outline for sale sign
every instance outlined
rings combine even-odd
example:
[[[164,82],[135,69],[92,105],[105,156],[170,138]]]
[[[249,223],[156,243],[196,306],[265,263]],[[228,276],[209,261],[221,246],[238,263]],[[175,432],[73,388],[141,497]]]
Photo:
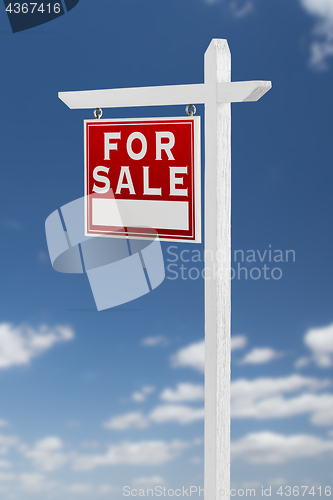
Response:
[[[84,121],[85,135],[85,212],[86,235],[117,237],[123,231],[130,238],[156,238],[156,231],[162,240],[200,243],[201,239],[200,162],[200,117],[190,117],[180,118],[88,120]]]

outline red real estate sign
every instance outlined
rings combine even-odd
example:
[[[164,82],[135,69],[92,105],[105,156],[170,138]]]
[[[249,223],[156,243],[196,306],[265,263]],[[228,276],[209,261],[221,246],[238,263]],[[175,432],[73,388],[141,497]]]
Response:
[[[161,240],[199,243],[201,239],[200,134],[200,117],[174,118],[88,120],[84,121],[85,139],[85,224],[86,235],[117,237],[125,235],[132,238],[156,238],[156,232]]]

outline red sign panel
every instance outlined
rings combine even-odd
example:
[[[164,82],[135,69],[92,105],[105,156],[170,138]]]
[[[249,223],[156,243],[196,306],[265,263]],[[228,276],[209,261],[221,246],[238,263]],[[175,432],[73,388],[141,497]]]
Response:
[[[200,160],[200,117],[177,118],[85,120],[85,165],[86,235],[93,235],[115,237],[120,235],[119,231],[124,231],[131,238],[155,238],[157,233],[148,229],[153,228],[163,240],[200,243],[201,239]]]

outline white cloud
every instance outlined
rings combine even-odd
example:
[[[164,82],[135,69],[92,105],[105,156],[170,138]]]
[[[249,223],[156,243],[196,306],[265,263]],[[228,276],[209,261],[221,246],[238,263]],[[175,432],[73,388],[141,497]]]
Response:
[[[149,420],[153,422],[158,424],[167,423],[173,422],[181,424],[188,424],[198,420],[202,420],[204,417],[204,408],[194,408],[184,405],[173,405],[162,405],[155,408],[149,415]]]
[[[263,364],[271,361],[276,358],[281,357],[281,353],[278,352],[268,347],[261,348],[255,348],[245,355],[243,359],[239,363],[246,364]]]
[[[297,359],[294,365],[296,369],[300,369],[305,367],[309,365],[311,361],[311,357],[302,357],[298,359]]]
[[[28,365],[32,359],[42,354],[53,347],[56,343],[66,342],[74,339],[74,332],[70,327],[64,326],[56,326],[52,328],[45,325],[41,326],[37,331],[28,326],[20,326],[16,327],[8,323],[0,323],[0,369],[7,369],[16,365]]]
[[[103,495],[108,494],[114,491],[114,487],[111,485],[107,484],[103,484],[96,488],[95,489],[96,492]]]
[[[6,482],[11,482],[15,480],[16,479],[16,475],[12,473],[0,473],[0,481],[1,483]]]
[[[0,456],[3,456],[7,454],[11,448],[16,448],[20,446],[20,441],[17,437],[13,436],[8,436],[0,435]]]
[[[142,387],[141,391],[134,392],[131,396],[131,399],[134,401],[139,402],[143,402],[147,399],[148,395],[155,391],[155,387],[153,386],[146,386]]]
[[[12,463],[7,460],[0,460],[0,469],[6,469],[11,468],[12,464]]]
[[[314,328],[307,331],[304,337],[304,341],[308,348],[312,351],[313,355],[313,359],[316,363],[316,364],[322,368],[328,368],[333,366],[333,324],[320,328]]]
[[[144,487],[146,488],[164,484],[165,482],[164,478],[160,476],[156,475],[155,476],[149,477],[143,477],[135,478],[133,481],[134,484],[139,487]]]
[[[329,380],[322,380],[315,378],[302,376],[298,374],[293,374],[288,376],[279,378],[263,377],[252,380],[244,379],[240,379],[236,380],[231,383],[231,393],[233,398],[238,399],[248,398],[249,399],[258,399],[276,394],[294,392],[306,388],[313,390],[318,390],[326,387],[331,384]]]
[[[89,483],[81,483],[67,484],[56,481],[50,481],[47,476],[40,473],[24,473],[20,474],[0,474],[0,483],[10,483],[10,490],[2,487],[1,491],[11,492],[10,498],[21,498],[22,492],[24,493],[33,494],[48,493],[52,492],[52,498],[64,498],[64,495],[68,494],[77,495],[83,495],[85,499],[86,494],[103,495],[109,494],[114,491],[114,488],[109,484],[94,485]]]
[[[115,430],[126,430],[132,428],[142,429],[148,427],[151,423],[160,424],[168,423],[172,422],[180,424],[189,424],[193,422],[204,418],[204,408],[194,408],[184,405],[176,405],[166,404],[155,407],[146,417],[142,412],[131,412],[116,416],[111,418],[103,424],[104,428]]]
[[[52,498],[60,498],[64,498],[64,494],[79,495],[83,495],[86,499],[85,495],[93,493],[101,495],[109,493],[114,490],[111,486],[107,485],[96,486],[89,483],[83,483],[65,484],[55,481],[51,481],[44,475],[37,473],[27,473],[19,475],[13,477],[20,490],[30,494],[52,492]]]
[[[233,417],[237,416],[242,418],[249,417],[258,419],[281,418],[290,417],[303,414],[311,414],[311,423],[318,425],[333,425],[333,395],[329,394],[323,394],[319,395],[313,394],[303,394],[296,397],[287,399],[281,396],[272,397],[260,401],[252,402],[251,406],[244,407],[242,411],[233,413]]]
[[[308,414],[313,425],[333,425],[333,394],[325,393],[320,395],[314,393],[331,385],[330,381],[294,374],[286,377],[275,378],[239,379],[231,383],[231,414],[233,418],[252,418],[257,420],[292,417],[297,415]],[[204,419],[204,407],[198,408],[179,403],[190,401],[201,401],[204,397],[204,389],[203,384],[179,383],[175,389],[167,388],[160,393],[160,398],[169,404],[159,405],[146,415],[140,411],[127,413],[113,417],[103,424],[105,428],[117,430],[124,430],[132,428],[141,429],[146,428],[153,424],[175,423],[184,425]],[[293,393],[303,391],[303,394],[291,395]]]
[[[166,337],[163,335],[159,335],[155,336],[146,337],[141,341],[141,345],[149,347],[153,347],[160,346],[158,345],[164,346],[168,345],[168,341]]]
[[[171,356],[171,365],[174,367],[187,367],[192,368],[201,372],[204,372],[205,366],[205,344],[204,340],[200,340],[202,341],[195,342],[181,349]],[[247,339],[245,335],[231,336],[231,350],[241,349],[245,347],[247,343]]]
[[[322,426],[333,426],[333,395],[324,394],[320,397],[319,395],[316,401],[313,401],[313,406],[311,412],[312,412],[311,419],[312,424]]]
[[[149,424],[148,419],[140,412],[130,412],[125,414],[113,417],[103,424],[104,427],[108,429],[125,430],[131,428],[146,428]]]
[[[301,4],[306,11],[317,19],[317,22],[313,31],[313,40],[310,49],[310,65],[317,70],[324,70],[328,68],[327,59],[333,55],[333,0],[300,0]]]
[[[9,426],[9,422],[0,419],[0,427],[5,427]]]
[[[333,425],[333,394],[315,394],[314,392],[322,389],[330,385],[330,381],[301,376],[296,374],[287,377],[277,378],[262,378],[251,380],[242,379],[232,382],[231,387],[231,413],[233,418],[253,418],[257,419],[282,418],[290,417],[303,414],[309,414],[311,422],[315,425]],[[283,394],[296,392],[302,390],[312,391],[291,397],[286,398]]]
[[[254,7],[253,0],[228,0],[227,5],[230,10],[231,14],[236,18],[240,18],[244,17],[249,14],[254,10]],[[207,4],[212,5],[210,4],[214,4],[218,2],[218,0],[205,0]]]
[[[293,435],[288,436],[271,432],[263,431],[265,432],[251,433],[242,438],[231,443],[231,453],[233,459],[239,459],[249,463],[258,464],[272,464],[283,463],[295,459],[320,456],[328,452],[332,455],[333,449],[333,441],[330,440],[326,441],[321,438],[305,434]]]
[[[234,335],[236,336],[231,336],[231,350],[244,349],[247,344],[247,337],[244,335]]]
[[[36,442],[34,446],[30,448],[25,445],[22,449],[24,456],[32,461],[37,468],[44,471],[53,471],[60,468],[70,460],[70,455],[63,451],[64,445],[60,438],[54,436],[50,436]]]
[[[18,476],[17,479],[19,483],[21,489],[30,493],[33,492],[43,492],[52,490],[59,487],[59,483],[53,482],[48,481],[44,475],[37,473],[25,473]]]
[[[250,13],[254,10],[254,6],[252,0],[248,0],[244,1],[240,5],[238,0],[231,0],[229,5],[230,7],[231,12],[236,18],[240,18],[244,17]]]
[[[326,39],[320,41],[318,40],[313,41],[310,50],[310,66],[319,71],[326,71],[329,67],[327,61],[329,57],[333,56],[333,37],[331,33],[331,27],[324,31],[327,31]],[[333,33],[333,27],[332,30]]]
[[[30,460],[39,471],[51,472],[59,469],[66,464],[71,465],[73,469],[78,471],[91,470],[101,466],[128,465],[160,465],[172,460],[180,455],[183,450],[196,444],[195,442],[191,443],[175,440],[168,442],[157,440],[135,442],[125,441],[118,444],[109,444],[104,452],[86,454],[74,451],[65,451],[65,446],[60,438],[51,436],[38,441],[31,447],[21,444],[18,448],[24,458]],[[39,473],[25,475],[25,482],[31,482],[31,484],[40,484],[45,476]]]
[[[188,346],[181,349],[171,357],[171,363],[173,367],[188,367],[193,368],[199,371],[204,372],[205,362],[205,348],[204,340],[197,342],[193,343]]]
[[[168,388],[164,389],[160,395],[160,399],[164,401],[176,403],[187,401],[199,401],[204,399],[204,388],[203,384],[179,383],[175,389]]]
[[[104,454],[94,455],[84,455],[76,456],[74,460],[74,470],[92,470],[100,466],[129,465],[162,465],[178,457],[183,450],[190,445],[185,442],[175,440],[169,443],[164,441],[123,442],[115,445],[110,445]]]
[[[96,449],[100,448],[100,443],[96,441],[86,441],[81,444],[81,447],[85,449]]]
[[[333,19],[333,4],[332,0],[301,0],[301,3],[306,10],[311,14],[317,16],[321,16],[319,17]]]
[[[278,478],[268,480],[267,484],[269,485],[276,486],[284,485],[288,482],[286,478],[282,477],[276,477]]]

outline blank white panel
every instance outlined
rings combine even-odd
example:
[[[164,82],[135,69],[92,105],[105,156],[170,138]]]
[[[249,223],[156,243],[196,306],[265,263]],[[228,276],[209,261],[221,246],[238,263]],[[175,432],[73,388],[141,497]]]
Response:
[[[109,226],[136,227],[149,227],[162,229],[189,230],[189,218],[188,213],[189,209],[188,202],[170,201],[123,200],[107,199],[97,199],[93,199],[92,210],[92,219],[93,225]]]

